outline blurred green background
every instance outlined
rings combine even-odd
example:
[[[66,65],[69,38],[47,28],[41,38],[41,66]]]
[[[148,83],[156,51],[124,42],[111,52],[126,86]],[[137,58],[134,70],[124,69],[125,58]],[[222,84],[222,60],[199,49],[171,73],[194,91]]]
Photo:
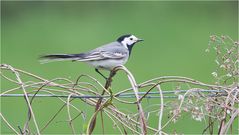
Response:
[[[1,63],[9,64],[15,67],[38,75],[47,79],[51,79],[59,77],[65,77],[74,80],[81,74],[88,74],[98,79],[104,84],[103,80],[99,75],[95,73],[94,69],[85,64],[77,62],[56,62],[45,64],[40,64],[38,60],[39,56],[44,54],[59,53],[77,53],[87,51],[106,43],[114,41],[121,35],[131,33],[146,41],[135,45],[130,59],[126,66],[134,75],[138,83],[155,77],[173,75],[190,77],[208,83],[213,83],[213,78],[211,75],[215,68],[214,59],[215,55],[212,53],[205,53],[209,40],[209,36],[213,34],[220,35],[229,35],[232,39],[237,40],[238,36],[238,1],[218,2],[208,2],[204,1],[200,2],[167,2],[161,1],[141,2],[98,2],[94,1],[88,2],[78,1],[64,2],[44,1],[40,2],[28,1],[23,2],[11,1],[1,1]],[[26,119],[26,106],[23,98],[1,98],[1,111],[3,114],[16,129],[19,124],[23,128],[23,123]],[[39,98],[34,101],[34,109],[40,126],[42,126],[57,110],[62,104],[55,99],[45,98]],[[165,129],[165,132],[172,133],[201,133],[205,126],[203,122],[195,122],[190,115],[184,115],[179,122]],[[67,113],[61,113],[54,122],[44,133],[59,133],[64,134],[71,133],[67,121]],[[120,73],[114,78],[113,87],[117,90],[124,88],[130,87],[124,74]],[[82,109],[87,112],[87,121],[95,108],[87,106],[79,101],[74,102]],[[112,122],[108,122],[105,133],[118,133],[112,126]],[[80,118],[75,124],[79,127],[77,132],[84,132],[84,124]],[[2,79],[1,90],[5,90],[14,87]],[[2,134],[12,133],[3,122],[0,129]],[[149,122],[157,128],[158,115]],[[99,120],[96,129],[94,133],[101,133],[101,126]],[[160,103],[159,99],[148,103]],[[127,111],[128,106],[119,106]],[[167,121],[167,115],[163,118]],[[103,71],[104,75],[109,72]]]

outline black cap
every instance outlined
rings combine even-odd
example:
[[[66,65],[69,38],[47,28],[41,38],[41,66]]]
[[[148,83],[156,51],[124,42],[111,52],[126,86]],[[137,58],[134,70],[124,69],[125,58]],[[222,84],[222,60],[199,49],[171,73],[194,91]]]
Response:
[[[125,34],[127,35],[123,35],[116,40],[119,42],[123,41],[126,37],[129,37],[133,34]]]

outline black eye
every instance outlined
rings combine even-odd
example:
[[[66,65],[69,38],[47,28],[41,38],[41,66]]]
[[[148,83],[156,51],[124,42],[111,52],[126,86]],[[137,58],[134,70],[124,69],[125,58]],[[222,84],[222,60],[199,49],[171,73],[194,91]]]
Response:
[[[133,40],[133,38],[130,38],[130,40]]]

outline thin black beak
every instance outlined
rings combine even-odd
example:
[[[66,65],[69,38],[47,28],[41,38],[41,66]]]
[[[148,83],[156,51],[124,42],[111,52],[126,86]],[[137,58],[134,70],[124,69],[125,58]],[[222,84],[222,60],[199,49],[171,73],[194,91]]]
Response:
[[[138,39],[137,42],[145,41],[143,39]]]

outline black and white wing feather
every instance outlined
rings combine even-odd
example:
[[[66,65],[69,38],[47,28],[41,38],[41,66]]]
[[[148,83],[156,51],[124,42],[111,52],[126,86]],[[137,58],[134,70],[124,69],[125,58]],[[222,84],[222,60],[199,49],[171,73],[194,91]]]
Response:
[[[78,59],[74,59],[74,61],[96,61],[100,60],[113,59],[122,59],[126,57],[127,57],[127,53],[125,52],[114,52],[100,51],[97,51],[87,54],[83,57],[79,57]]]

